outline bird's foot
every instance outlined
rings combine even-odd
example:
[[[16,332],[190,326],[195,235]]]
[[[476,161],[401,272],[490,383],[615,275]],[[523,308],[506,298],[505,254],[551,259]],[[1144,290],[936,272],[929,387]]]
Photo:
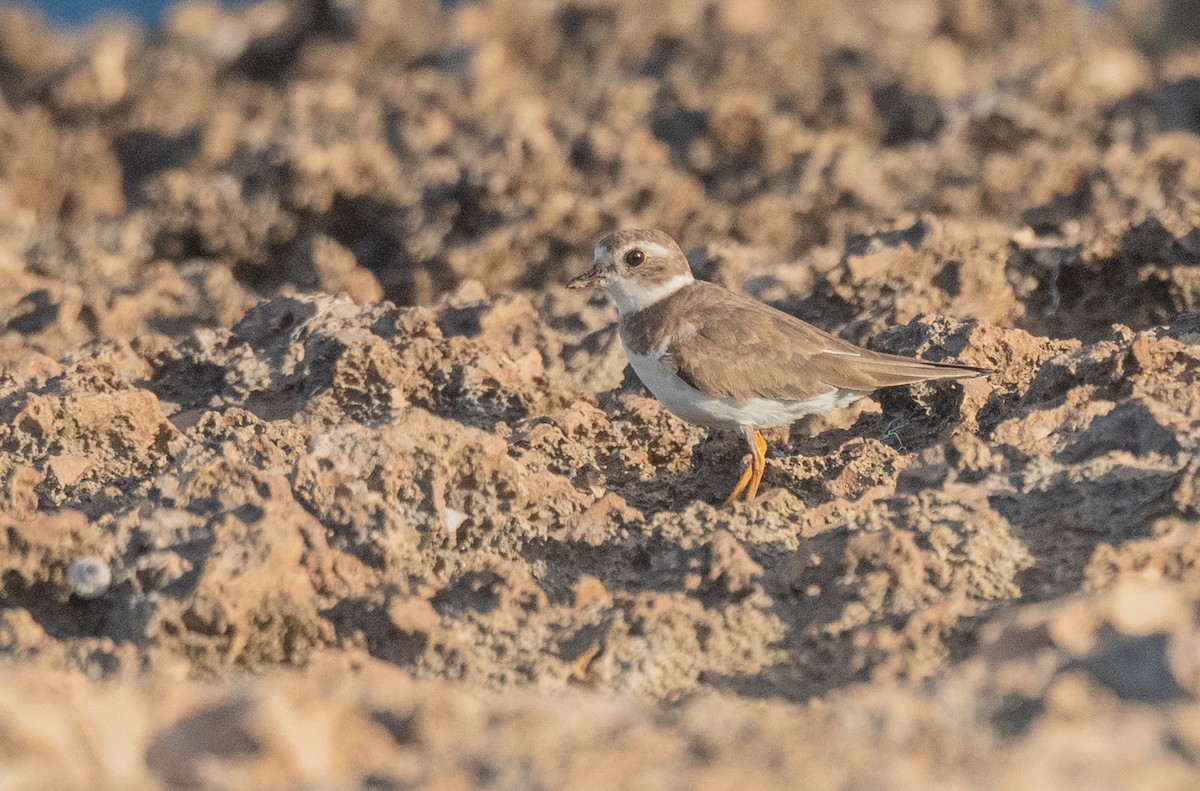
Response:
[[[741,495],[746,502],[753,500],[757,495],[762,478],[765,471],[767,444],[759,431],[753,429],[753,433],[746,433],[746,437],[751,448],[751,453],[741,477],[731,493],[726,499],[723,505],[727,507],[738,500]]]

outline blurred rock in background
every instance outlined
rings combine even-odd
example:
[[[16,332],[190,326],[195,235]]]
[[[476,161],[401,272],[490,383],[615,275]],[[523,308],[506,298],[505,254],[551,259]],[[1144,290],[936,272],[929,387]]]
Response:
[[[498,787],[783,788],[801,777],[813,788],[1192,788],[1200,746],[1197,604],[1200,594],[1200,64],[1195,4],[1118,3],[1108,10],[1062,0],[784,2],[328,0],[170,6],[157,28],[111,19],[73,30],[18,7],[0,9],[0,592],[0,747],[13,788]],[[671,416],[627,374],[610,304],[561,285],[587,265],[597,236],[627,226],[658,226],[681,241],[697,273],[874,348],[995,368],[988,381],[901,389],[775,436],[761,502],[718,511],[743,452],[739,438],[706,433]]]

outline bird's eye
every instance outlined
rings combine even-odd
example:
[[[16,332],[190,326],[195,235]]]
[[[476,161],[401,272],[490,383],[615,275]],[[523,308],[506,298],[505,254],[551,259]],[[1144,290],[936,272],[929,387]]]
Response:
[[[645,261],[646,257],[645,253],[639,249],[634,249],[627,252],[624,257],[624,260],[627,265],[631,267],[638,267]]]

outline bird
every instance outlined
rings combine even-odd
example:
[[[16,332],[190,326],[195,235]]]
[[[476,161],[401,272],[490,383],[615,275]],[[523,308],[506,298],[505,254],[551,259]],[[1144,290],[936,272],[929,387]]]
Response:
[[[706,428],[739,431],[751,450],[741,476],[723,504],[756,499],[766,466],[767,445],[761,430],[788,425],[809,414],[823,415],[861,399],[877,389],[934,380],[957,380],[992,374],[987,368],[928,361],[864,349],[744,294],[695,278],[683,250],[667,233],[651,229],[633,229],[606,234],[594,247],[594,266],[568,283],[568,288],[600,287],[616,305],[619,317],[619,334],[631,367],[652,395],[678,417]]]

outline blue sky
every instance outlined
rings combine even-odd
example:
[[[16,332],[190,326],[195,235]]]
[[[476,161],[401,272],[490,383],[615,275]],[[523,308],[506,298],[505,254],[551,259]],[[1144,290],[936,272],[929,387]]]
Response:
[[[156,26],[161,22],[163,10],[172,4],[173,0],[16,0],[16,5],[31,5],[40,8],[47,20],[62,26],[79,26],[106,14],[116,14],[131,17],[148,26]],[[1080,0],[1089,5],[1099,8],[1107,7],[1109,0]],[[0,0],[12,4],[14,0]]]
[[[116,15],[132,17],[143,24],[151,26],[157,25],[161,20],[163,10],[171,4],[171,0],[26,0],[26,2],[17,2],[16,5],[30,5],[38,7],[49,22],[64,26],[77,26],[103,15]]]

